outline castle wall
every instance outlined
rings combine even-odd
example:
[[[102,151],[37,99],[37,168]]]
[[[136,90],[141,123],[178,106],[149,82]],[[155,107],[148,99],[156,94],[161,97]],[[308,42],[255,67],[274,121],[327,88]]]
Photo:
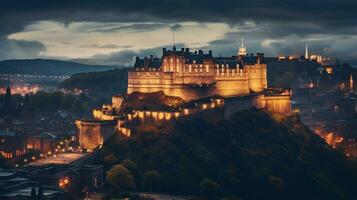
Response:
[[[249,85],[249,89],[254,92],[261,92],[266,88],[267,88],[266,66],[266,64],[263,64],[257,63],[259,64],[252,65],[248,65],[246,66],[246,70],[248,75]]]
[[[284,115],[290,115],[291,113],[291,97],[289,96],[264,96],[259,99],[258,106],[259,108],[263,108],[268,111],[281,114]]]

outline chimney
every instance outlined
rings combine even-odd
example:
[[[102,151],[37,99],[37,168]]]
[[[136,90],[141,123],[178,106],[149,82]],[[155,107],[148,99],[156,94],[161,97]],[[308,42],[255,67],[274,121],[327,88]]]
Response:
[[[201,50],[199,50],[199,54],[203,54],[203,51]]]
[[[184,48],[181,48],[181,51],[184,52]]]
[[[138,55],[137,57],[136,55],[136,61],[140,60],[139,59]]]
[[[153,59],[153,55],[150,55],[150,59],[152,60]]]
[[[208,52],[211,57],[212,55],[212,50],[209,50]]]
[[[189,53],[189,48],[184,49],[186,50],[186,53]]]
[[[163,55],[167,54],[166,53],[166,48],[163,48]]]

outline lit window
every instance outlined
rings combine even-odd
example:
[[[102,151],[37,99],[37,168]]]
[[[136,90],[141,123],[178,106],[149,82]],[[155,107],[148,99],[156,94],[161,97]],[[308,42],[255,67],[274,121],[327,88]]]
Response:
[[[206,71],[208,74],[209,70],[209,65],[206,65]]]
[[[193,72],[192,71],[192,65],[189,65],[189,73]]]

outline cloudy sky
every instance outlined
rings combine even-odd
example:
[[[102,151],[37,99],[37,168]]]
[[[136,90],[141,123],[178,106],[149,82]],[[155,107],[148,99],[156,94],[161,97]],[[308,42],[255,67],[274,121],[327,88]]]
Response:
[[[130,65],[134,56],[143,56],[153,54],[159,57],[162,47],[172,47],[173,37],[172,31],[175,31],[175,44],[179,47],[201,48],[205,50],[212,49],[215,55],[231,55],[235,54],[242,38],[246,39],[249,52],[264,52],[267,56],[285,55],[289,54],[302,55],[307,42],[311,51],[357,64],[357,0],[198,0],[61,0],[0,0],[0,60],[31,58],[46,58],[78,61],[84,63],[122,65]]]

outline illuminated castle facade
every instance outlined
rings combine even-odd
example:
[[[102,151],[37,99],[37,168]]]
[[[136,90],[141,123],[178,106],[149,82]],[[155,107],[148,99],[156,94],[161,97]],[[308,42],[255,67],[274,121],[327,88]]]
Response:
[[[162,58],[154,58],[153,56],[143,59],[137,58],[133,69],[129,71],[128,78],[128,94],[135,91],[147,93],[162,91],[167,95],[180,97],[185,100],[192,100],[215,95],[219,95],[223,97],[242,96],[262,92],[267,86],[267,67],[264,61],[264,54],[258,53],[257,55],[247,54],[245,46],[242,44],[236,56],[228,57],[213,57],[212,51],[205,53],[201,50],[192,53],[187,47],[177,51],[175,47],[171,50],[164,48]]]

